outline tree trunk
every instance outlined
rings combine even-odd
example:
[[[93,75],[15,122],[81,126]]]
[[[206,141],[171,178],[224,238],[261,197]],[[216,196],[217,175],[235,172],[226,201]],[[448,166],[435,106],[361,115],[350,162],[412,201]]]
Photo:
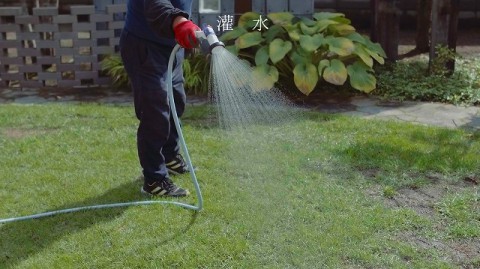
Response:
[[[456,52],[457,41],[458,37],[458,31],[459,9],[459,0],[451,0],[451,8],[449,25],[448,42],[448,48],[455,52]],[[452,73],[454,72],[455,68],[455,61],[454,59],[447,61],[447,69]]]
[[[416,42],[416,46],[415,50],[419,53],[424,53],[429,52],[430,42],[430,37],[429,35],[431,23],[431,18],[432,0],[419,0],[417,3],[417,25]]]
[[[373,25],[372,40],[379,43],[385,51],[387,56],[387,60],[394,61],[398,59],[399,30],[399,10],[396,5],[397,0],[371,0],[371,5],[373,16]]]

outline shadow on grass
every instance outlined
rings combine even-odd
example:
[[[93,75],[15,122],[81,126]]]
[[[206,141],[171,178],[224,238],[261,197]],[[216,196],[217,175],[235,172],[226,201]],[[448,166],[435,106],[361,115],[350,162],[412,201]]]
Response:
[[[477,156],[474,151],[480,143],[480,135],[473,133],[468,133],[456,132],[446,129],[441,129],[434,131],[423,130],[409,131],[401,131],[397,134],[375,134],[369,139],[356,141],[347,148],[341,150],[340,155],[344,161],[362,172],[371,169],[377,169],[381,173],[385,173],[393,175],[406,175],[417,177],[423,172],[452,173],[479,172],[480,163]]]
[[[118,208],[94,210],[62,214],[55,216],[9,223],[4,224],[0,224],[0,268],[5,268],[14,267],[30,257],[39,253],[64,237],[90,227],[111,221],[121,216],[128,207],[120,207]],[[68,204],[59,208],[55,208],[48,211],[98,204],[105,204],[141,200],[138,193],[139,186],[139,182],[132,181],[109,190],[100,196],[91,198],[78,203]],[[197,212],[193,212],[190,221],[182,227],[175,227],[176,231],[172,231],[168,237],[163,238],[159,237],[159,244],[165,244],[188,231],[195,222],[197,217]]]

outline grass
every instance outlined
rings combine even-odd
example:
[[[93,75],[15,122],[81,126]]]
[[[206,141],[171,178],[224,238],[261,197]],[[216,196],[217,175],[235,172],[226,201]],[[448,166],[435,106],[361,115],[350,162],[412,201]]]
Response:
[[[183,123],[184,131],[205,199],[205,210],[197,214],[171,205],[159,205],[91,211],[0,225],[0,268],[334,268],[457,268],[463,266],[476,267],[480,259],[475,256],[461,262],[446,258],[442,249],[420,247],[400,235],[415,234],[431,240],[479,240],[478,228],[480,212],[476,188],[466,188],[462,193],[452,193],[438,201],[434,218],[419,214],[409,208],[393,208],[384,204],[382,196],[395,197],[398,190],[432,184],[427,177],[432,173],[441,174],[447,184],[459,184],[465,175],[479,175],[480,133],[466,130],[453,130],[314,113],[304,113],[295,121],[272,126],[254,126],[240,135],[221,131],[211,119],[209,107],[188,107]],[[87,104],[75,105],[10,105],[0,105],[0,198],[0,218],[92,204],[144,200],[139,191],[141,185],[135,145],[136,121],[132,107]],[[187,176],[174,178],[178,184],[193,189]],[[384,190],[379,197],[372,197],[366,193],[377,186]],[[438,229],[438,219],[445,223],[445,229]],[[193,196],[183,200],[192,203],[196,202]]]

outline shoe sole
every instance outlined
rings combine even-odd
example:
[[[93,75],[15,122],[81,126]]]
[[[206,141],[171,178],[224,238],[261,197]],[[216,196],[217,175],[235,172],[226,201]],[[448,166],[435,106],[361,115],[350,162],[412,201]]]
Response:
[[[173,198],[181,197],[185,197],[189,195],[190,194],[188,190],[186,190],[186,194],[178,195],[170,195],[166,194],[162,195],[157,195],[150,193],[146,191],[145,191],[143,187],[141,187],[141,193],[144,195],[152,197],[175,197]]]

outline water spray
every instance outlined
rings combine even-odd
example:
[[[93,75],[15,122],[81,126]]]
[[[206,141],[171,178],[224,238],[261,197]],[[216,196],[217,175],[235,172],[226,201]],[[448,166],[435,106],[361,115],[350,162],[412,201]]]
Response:
[[[173,64],[176,57],[176,54],[181,47],[177,44],[173,49],[170,55],[167,72],[167,91],[170,107],[177,132],[179,136],[179,140],[187,165],[189,169],[192,182],[194,186],[198,204],[194,205],[173,201],[158,201],[154,200],[142,201],[138,201],[119,203],[104,204],[85,206],[58,210],[34,214],[25,216],[0,219],[0,224],[25,220],[29,220],[67,213],[99,209],[134,206],[158,204],[170,204],[196,211],[202,210],[203,206],[203,199],[200,188],[192,163],[181,128],[174,101],[172,76]],[[207,51],[202,47],[202,52],[210,53],[217,48],[224,47],[226,46],[220,41],[219,41],[213,29],[209,25],[204,25],[202,31],[196,32],[196,36],[202,46],[208,47]]]

